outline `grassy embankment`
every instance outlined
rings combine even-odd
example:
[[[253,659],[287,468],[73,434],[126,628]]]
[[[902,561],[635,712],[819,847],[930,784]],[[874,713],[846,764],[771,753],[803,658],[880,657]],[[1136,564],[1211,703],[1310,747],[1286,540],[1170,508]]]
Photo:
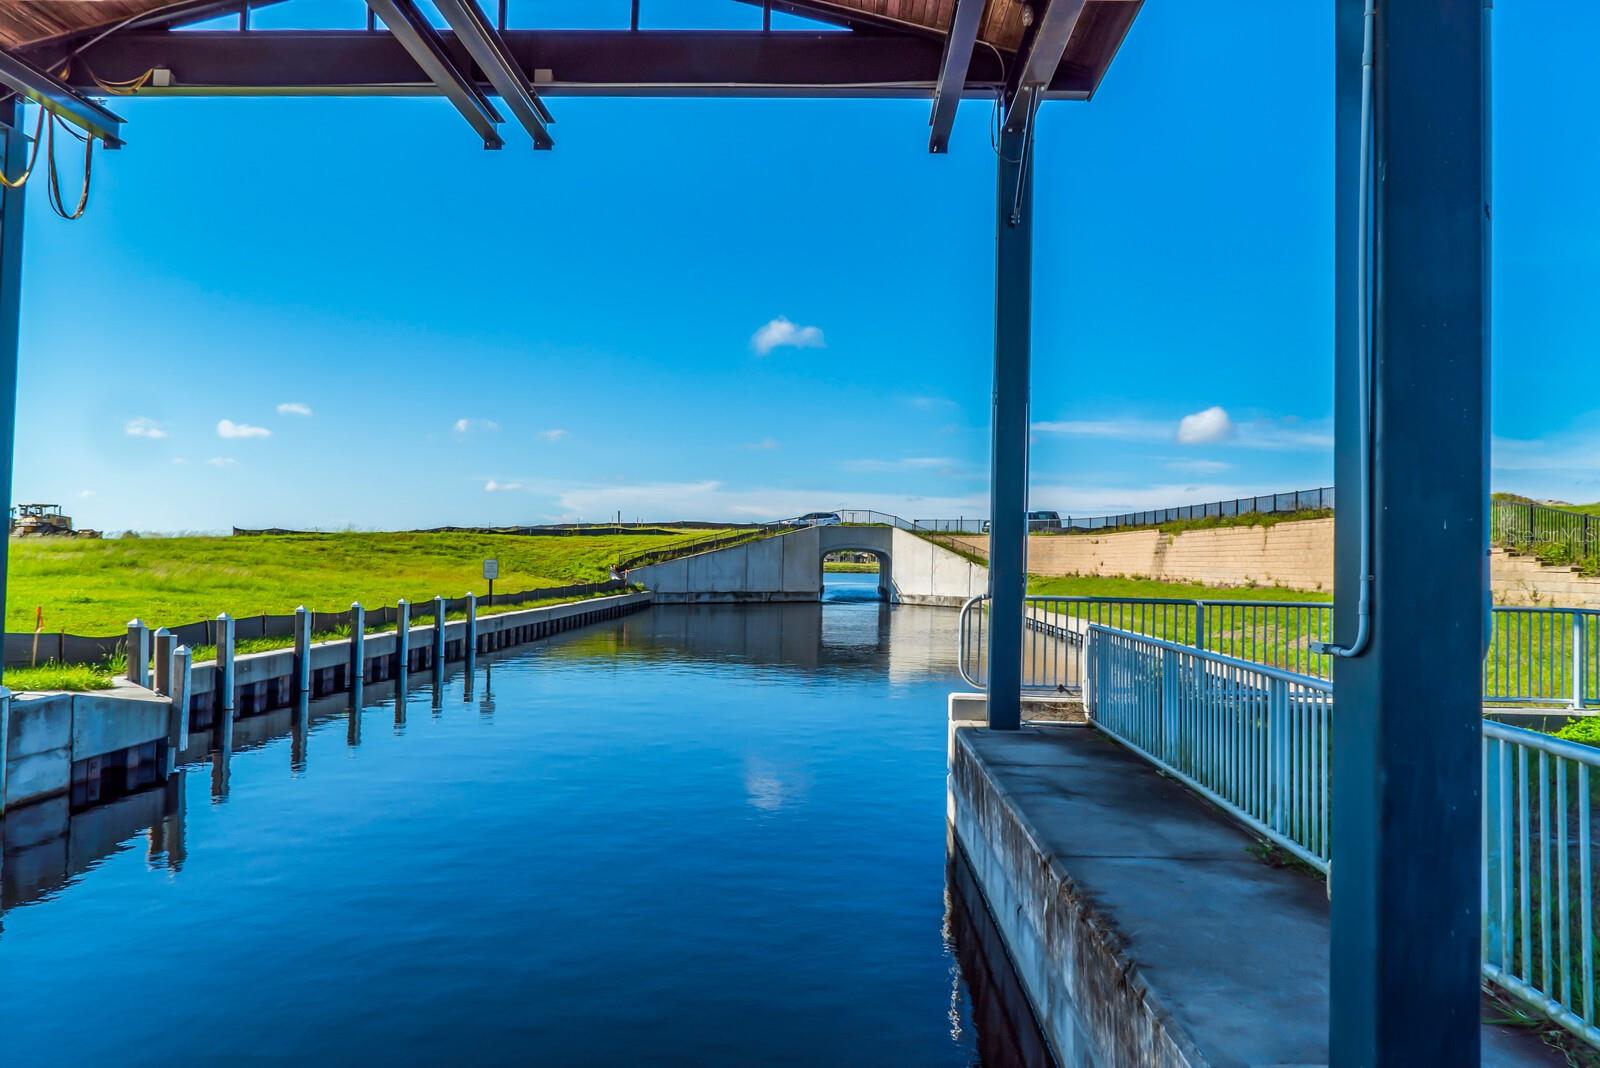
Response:
[[[339,533],[251,537],[188,537],[91,540],[28,539],[11,541],[7,627],[12,634],[32,631],[36,608],[42,608],[44,631],[114,636],[135,616],[154,627],[194,622],[226,611],[235,616],[288,613],[301,604],[318,611],[341,611],[357,600],[371,608],[394,604],[402,597],[417,603],[438,595],[487,594],[481,570],[485,557],[500,560],[499,593],[607,580],[610,565],[621,557],[678,541],[663,535],[531,536],[471,534]],[[110,685],[105,665],[47,665],[5,671],[5,684],[14,689],[95,689]],[[239,643],[241,653],[283,646],[284,639]],[[722,531],[682,531],[683,537],[714,537]],[[214,650],[199,648],[197,660],[214,654]]]
[[[864,563],[841,561],[824,561],[823,570],[830,573],[871,573],[876,574],[879,570],[879,566],[875,563]]]

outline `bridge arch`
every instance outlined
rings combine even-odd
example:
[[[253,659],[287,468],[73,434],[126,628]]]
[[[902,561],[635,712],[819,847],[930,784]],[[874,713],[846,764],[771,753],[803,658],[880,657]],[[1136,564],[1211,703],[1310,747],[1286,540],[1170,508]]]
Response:
[[[880,600],[891,601],[896,600],[893,579],[892,529],[886,527],[844,525],[818,528],[818,554],[817,565],[820,574],[827,555],[838,552],[866,553],[878,561],[878,592]]]

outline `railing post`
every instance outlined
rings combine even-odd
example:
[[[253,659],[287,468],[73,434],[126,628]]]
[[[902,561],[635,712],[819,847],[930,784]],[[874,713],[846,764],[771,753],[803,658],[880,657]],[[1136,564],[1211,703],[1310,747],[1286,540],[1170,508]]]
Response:
[[[153,690],[165,696],[170,696],[171,688],[172,655],[175,648],[175,643],[172,633],[164,626],[154,632],[153,640],[154,654]]]
[[[438,596],[434,599],[435,609],[435,626],[433,636],[433,651],[435,679],[442,679],[446,656],[445,628],[446,624],[446,602],[442,596]]]
[[[136,685],[147,688],[150,684],[149,671],[149,664],[151,652],[151,633],[149,628],[142,620],[135,618],[128,623],[128,633],[126,650],[127,662],[125,675],[128,680]]]
[[[236,628],[235,619],[225,612],[216,617],[216,716],[232,718],[236,705],[236,674],[235,670]]]
[[[366,624],[366,615],[364,607],[358,602],[353,602],[351,606],[351,615],[350,660],[347,683],[352,693],[357,692],[358,684],[365,679],[364,635]]]
[[[1284,815],[1286,807],[1287,763],[1290,710],[1288,681],[1280,678],[1271,678],[1268,687],[1268,700],[1267,731],[1269,827],[1280,834],[1285,832]]]
[[[1585,610],[1575,608],[1572,612],[1572,625],[1571,630],[1573,643],[1571,704],[1576,711],[1584,708],[1587,689],[1587,670],[1586,645],[1587,620]]]
[[[293,692],[296,697],[303,695],[309,697],[311,690],[311,616],[304,605],[295,608],[294,629],[294,669]]]
[[[1207,606],[1205,601],[1196,601],[1196,608],[1194,643],[1195,649],[1206,650],[1207,612]]]
[[[1175,764],[1175,754],[1168,751],[1168,739],[1175,739],[1177,735],[1175,724],[1169,722],[1169,718],[1175,715],[1178,707],[1177,688],[1179,675],[1176,650],[1160,647],[1161,684],[1158,691],[1160,703],[1155,719],[1156,734],[1153,752],[1167,764]]]
[[[8,743],[10,731],[11,702],[12,696],[8,688],[0,685],[0,817],[4,816],[6,809],[8,751]]]

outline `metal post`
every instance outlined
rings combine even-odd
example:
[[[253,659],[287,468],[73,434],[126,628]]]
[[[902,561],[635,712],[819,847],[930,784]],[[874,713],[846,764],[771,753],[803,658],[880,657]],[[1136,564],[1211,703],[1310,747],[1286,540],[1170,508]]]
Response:
[[[0,494],[7,503],[11,502],[18,362],[24,195],[22,189],[12,189],[0,184]],[[22,106],[20,97],[14,95],[0,104],[0,165],[8,176],[19,176],[27,165],[27,139],[22,130]],[[7,584],[8,548],[0,553],[0,616],[4,613]]]
[[[154,652],[153,656],[154,666],[153,688],[158,694],[171,695],[172,656],[176,646],[175,638],[166,627],[161,627],[154,634],[153,640]]]
[[[441,679],[446,661],[446,643],[445,639],[446,613],[446,606],[445,599],[441,596],[434,598],[435,608],[435,625],[433,635],[433,667],[436,680]]]
[[[350,661],[348,675],[348,685],[353,695],[358,692],[360,683],[364,681],[366,662],[364,652],[365,609],[358,601],[351,604],[351,614]]]
[[[1485,34],[1483,0],[1404,0],[1376,5],[1371,92],[1370,300],[1362,301],[1358,232],[1365,0],[1336,0],[1336,249],[1335,419],[1337,634],[1347,644],[1356,637],[1358,592],[1370,580],[1370,641],[1359,655],[1334,658],[1334,682],[1339,714],[1332,744],[1332,875],[1330,1063],[1337,1066],[1464,1065],[1480,1061],[1482,693],[1485,597],[1488,244],[1489,192],[1486,179]],[[1361,304],[1371,308],[1373,449],[1370,471],[1362,471],[1361,341],[1356,325]],[[1370,523],[1371,571],[1359,567],[1364,523]],[[1370,476],[1371,510],[1357,507],[1354,492]]]
[[[304,605],[295,608],[294,630],[293,693],[296,698],[310,695],[311,689],[311,616]]]
[[[991,729],[1016,729],[1020,726],[1024,611],[1026,578],[1030,351],[1031,334],[1032,122],[1017,130],[1001,129],[997,190],[995,330],[992,422],[989,586],[991,617],[986,704]]]
[[[475,595],[469,591],[466,595],[467,604],[464,646],[465,658],[470,665],[474,661],[477,648],[477,605]]]
[[[151,653],[151,633],[149,627],[137,618],[129,622],[126,650],[127,664],[125,673],[128,680],[136,685],[148,688],[150,684],[149,671],[149,664]]]
[[[217,722],[231,721],[235,713],[236,703],[236,668],[235,664],[236,642],[236,622],[228,613],[220,613],[216,621],[216,688],[215,701]]]
[[[1572,611],[1572,625],[1571,629],[1573,645],[1572,674],[1573,684],[1571,706],[1576,710],[1583,710],[1587,688],[1586,636],[1587,626],[1587,615],[1581,608]]]

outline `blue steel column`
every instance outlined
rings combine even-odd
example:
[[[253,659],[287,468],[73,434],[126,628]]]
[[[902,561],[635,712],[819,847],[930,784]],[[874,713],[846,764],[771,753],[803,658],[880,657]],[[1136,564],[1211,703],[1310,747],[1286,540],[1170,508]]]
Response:
[[[0,185],[0,495],[9,508],[11,499],[14,448],[20,313],[24,191]],[[27,139],[21,130],[22,108],[15,95],[0,105],[0,165],[8,177],[15,178],[22,174],[27,164]],[[7,586],[8,550],[0,553],[0,616],[3,616]]]
[[[1333,665],[1338,714],[1332,753],[1331,1059],[1334,1065],[1475,1065],[1479,1063],[1481,682],[1483,643],[1488,331],[1485,45],[1483,0],[1384,0],[1376,9],[1373,94],[1373,337],[1375,342],[1371,641],[1364,652]],[[1336,617],[1338,637],[1348,644],[1356,634],[1361,540],[1359,432],[1356,219],[1364,0],[1336,0],[1336,478]]]
[[[1031,320],[1032,154],[1032,122],[1015,132],[1002,130],[999,151],[997,200],[994,380],[992,427],[989,580],[991,623],[989,631],[987,708],[990,728],[1017,729],[1020,725],[1026,554]]]

